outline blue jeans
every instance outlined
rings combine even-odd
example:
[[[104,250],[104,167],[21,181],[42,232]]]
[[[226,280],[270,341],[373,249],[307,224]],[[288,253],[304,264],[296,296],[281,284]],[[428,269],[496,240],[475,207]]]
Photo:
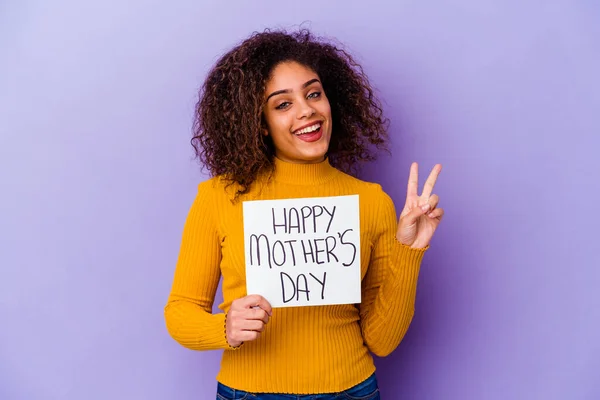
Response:
[[[217,386],[217,400],[334,400],[380,400],[379,391],[375,373],[364,381],[353,387],[344,391],[335,393],[306,395],[298,395],[267,393],[251,393],[234,389],[220,383]]]

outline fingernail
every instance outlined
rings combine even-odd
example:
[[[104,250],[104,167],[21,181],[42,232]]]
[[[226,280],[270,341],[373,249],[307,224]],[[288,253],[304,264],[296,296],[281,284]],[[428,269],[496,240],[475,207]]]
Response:
[[[430,208],[430,204],[428,203],[427,203],[422,206],[421,207],[422,211],[425,212]]]

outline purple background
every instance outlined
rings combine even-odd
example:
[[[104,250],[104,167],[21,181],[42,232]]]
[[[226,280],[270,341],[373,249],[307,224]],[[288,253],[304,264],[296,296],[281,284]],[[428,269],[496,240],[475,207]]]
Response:
[[[392,153],[364,171],[364,178],[382,183],[399,208],[403,205],[409,162],[417,160],[425,173],[438,161],[445,166],[436,189],[447,215],[425,258],[417,295],[416,316],[404,341],[390,357],[377,360],[383,399],[600,399],[600,260],[598,249],[600,146],[600,3],[592,0],[518,1],[401,1],[384,5],[366,1],[236,2],[174,1],[24,1],[0,2],[0,234],[0,399],[98,399],[213,399],[220,352],[199,353],[184,349],[168,336],[163,317],[185,217],[203,176],[193,160],[189,138],[197,87],[219,55],[251,32],[270,26],[290,27],[306,21],[316,33],[336,36],[358,57],[379,92],[391,121]]]

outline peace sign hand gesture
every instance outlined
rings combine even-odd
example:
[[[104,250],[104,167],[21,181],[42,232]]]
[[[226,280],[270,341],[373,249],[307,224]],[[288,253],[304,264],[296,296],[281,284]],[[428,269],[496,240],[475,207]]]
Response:
[[[400,242],[413,248],[424,248],[429,245],[431,239],[441,220],[444,213],[443,209],[437,207],[439,200],[437,195],[431,195],[434,186],[438,176],[442,168],[441,164],[436,164],[432,170],[424,186],[422,194],[418,196],[418,164],[415,162],[411,164],[407,193],[406,203],[400,215],[398,229],[396,237]]]

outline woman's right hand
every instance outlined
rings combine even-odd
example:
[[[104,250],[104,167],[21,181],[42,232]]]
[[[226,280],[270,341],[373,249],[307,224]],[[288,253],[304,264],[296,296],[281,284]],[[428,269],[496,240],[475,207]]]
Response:
[[[229,345],[236,348],[246,341],[256,340],[268,322],[272,312],[271,306],[265,298],[259,295],[249,295],[233,301],[230,309],[227,314],[226,321],[226,338]]]

